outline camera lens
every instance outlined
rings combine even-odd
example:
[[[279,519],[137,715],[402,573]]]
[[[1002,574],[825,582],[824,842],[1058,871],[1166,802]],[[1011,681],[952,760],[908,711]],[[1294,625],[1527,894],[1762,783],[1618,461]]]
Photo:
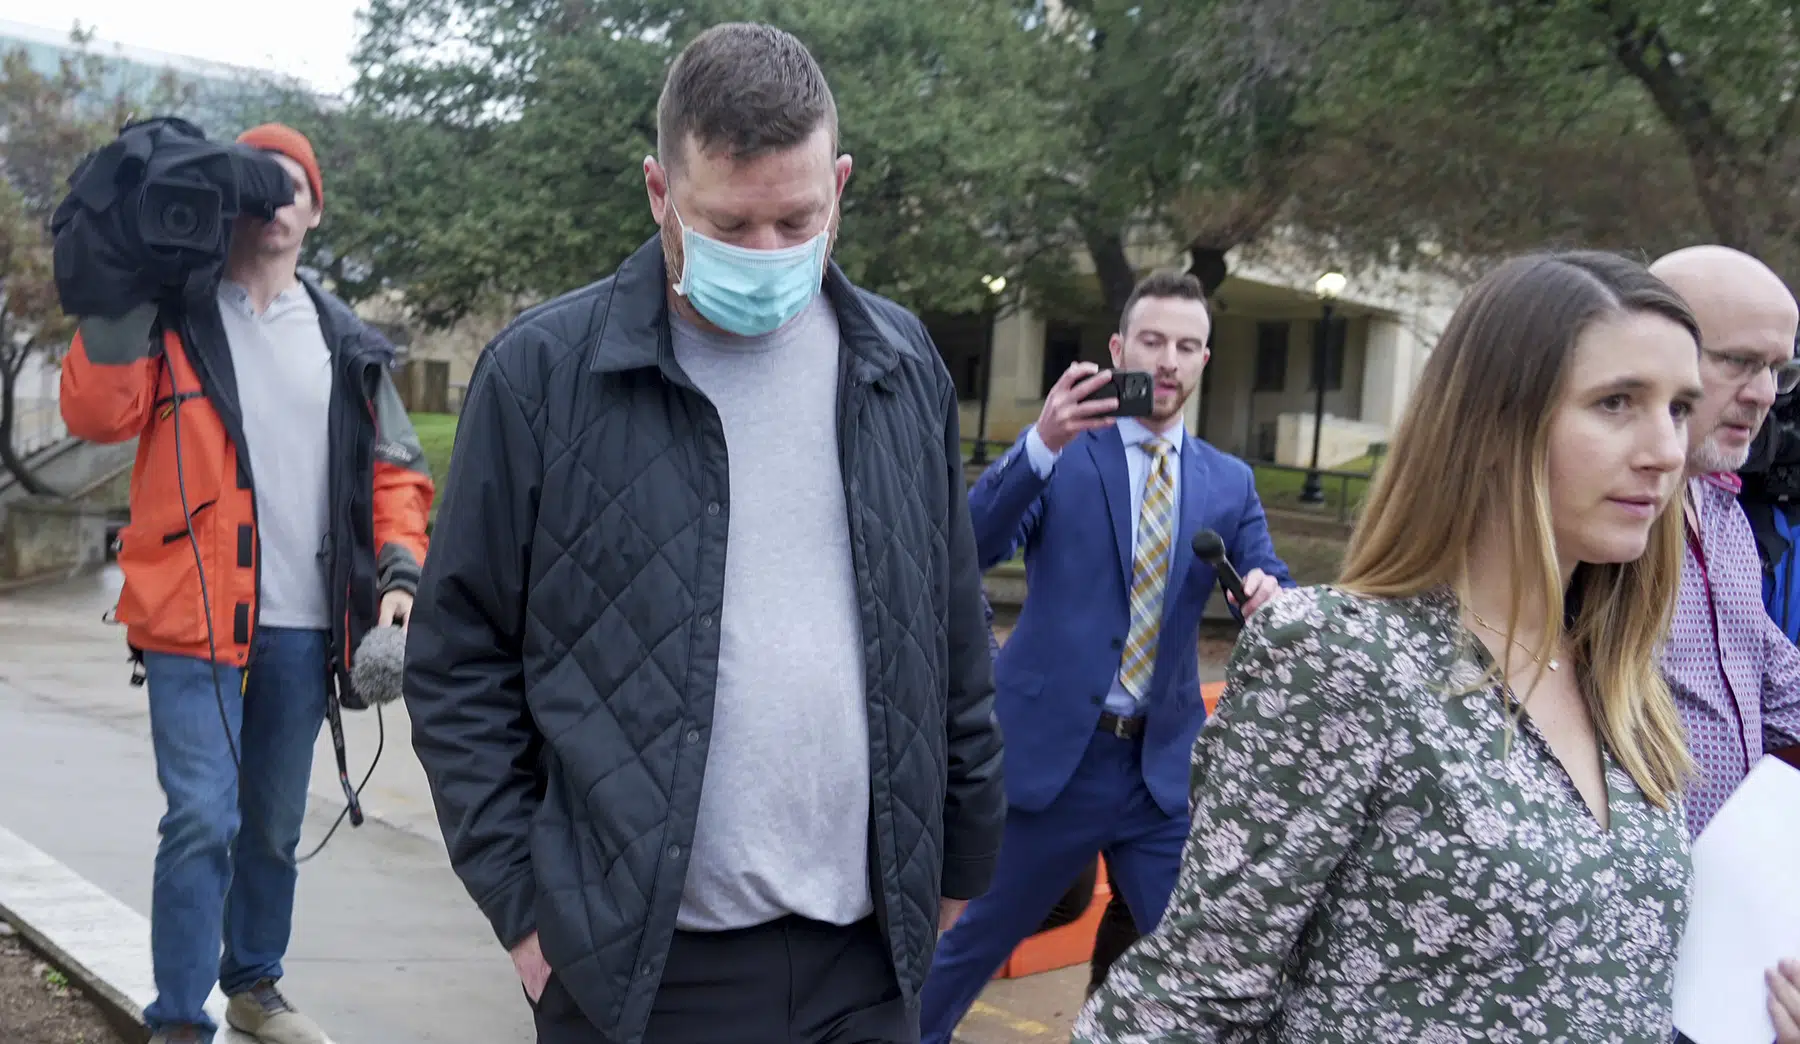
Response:
[[[159,216],[161,225],[171,235],[184,238],[193,235],[200,223],[199,215],[192,206],[182,201],[171,201],[163,210]]]

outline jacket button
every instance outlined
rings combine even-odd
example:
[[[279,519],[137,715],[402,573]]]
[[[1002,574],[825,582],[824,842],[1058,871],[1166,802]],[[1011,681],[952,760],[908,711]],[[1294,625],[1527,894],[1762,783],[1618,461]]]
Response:
[[[721,508],[719,502],[710,502],[707,506],[706,511],[709,516],[719,516]]]
[[[700,734],[698,730],[691,730],[687,732],[685,739],[688,744],[695,744],[699,742]]]
[[[713,617],[709,614],[701,616],[700,623],[703,628],[711,628],[713,624]]]
[[[1111,648],[1115,650],[1121,650],[1124,642],[1120,639],[1116,638],[1111,641]]]
[[[668,856],[672,859],[679,859],[681,854],[681,848],[677,845],[671,845],[668,850]]]

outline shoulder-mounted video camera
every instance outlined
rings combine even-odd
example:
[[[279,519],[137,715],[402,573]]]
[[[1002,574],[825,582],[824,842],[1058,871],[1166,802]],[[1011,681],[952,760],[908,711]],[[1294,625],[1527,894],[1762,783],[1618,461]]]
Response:
[[[54,275],[63,310],[69,315],[117,317],[146,302],[175,303],[214,286],[227,256],[234,219],[244,215],[270,220],[279,209],[293,203],[294,191],[288,173],[270,154],[248,146],[210,141],[196,125],[176,117],[160,117],[126,125],[115,140],[87,156],[69,179],[70,190],[52,216]]]
[[[1784,504],[1800,502],[1800,389],[1779,396],[1752,444],[1748,459],[1738,473],[1743,482],[1742,500]]]

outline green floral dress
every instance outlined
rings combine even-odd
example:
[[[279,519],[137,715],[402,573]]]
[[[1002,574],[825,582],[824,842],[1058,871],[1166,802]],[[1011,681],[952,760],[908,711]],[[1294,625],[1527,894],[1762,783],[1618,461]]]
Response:
[[[1234,652],[1227,691],[1196,747],[1191,795],[1192,825],[1176,890],[1160,926],[1120,959],[1078,1020],[1072,1040],[1086,1044],[1148,1042],[1490,1044],[1667,1044],[1671,1037],[1672,970],[1687,911],[1690,864],[1683,812],[1652,807],[1608,753],[1605,758],[1611,829],[1603,830],[1529,718],[1511,736],[1505,690],[1475,686],[1484,670],[1468,653],[1455,599],[1446,590],[1404,600],[1362,599],[1326,587],[1286,592],[1251,619]]]

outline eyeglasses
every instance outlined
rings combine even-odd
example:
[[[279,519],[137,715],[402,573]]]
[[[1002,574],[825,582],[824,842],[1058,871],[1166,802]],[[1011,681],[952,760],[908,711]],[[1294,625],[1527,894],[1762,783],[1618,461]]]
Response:
[[[1771,363],[1760,357],[1746,354],[1721,352],[1703,349],[1703,355],[1732,380],[1746,383],[1760,375],[1763,370],[1767,370],[1773,378],[1778,394],[1785,394],[1800,386],[1800,358],[1790,358],[1777,363]]]

